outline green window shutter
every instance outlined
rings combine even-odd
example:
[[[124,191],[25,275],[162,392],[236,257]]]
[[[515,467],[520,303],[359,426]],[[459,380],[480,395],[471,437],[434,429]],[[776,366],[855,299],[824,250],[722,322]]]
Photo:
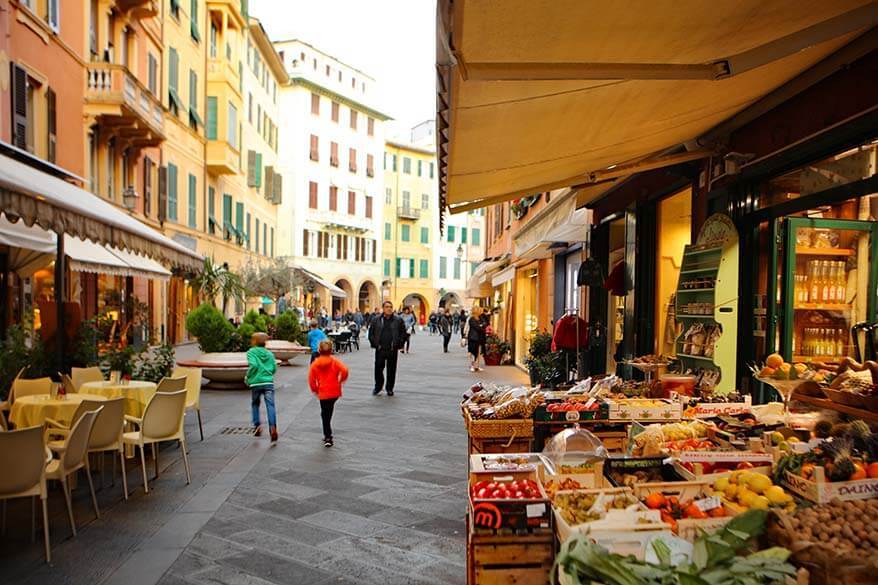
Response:
[[[475,272],[477,268],[478,264],[477,262],[471,262],[470,276],[472,276]]]
[[[256,152],[252,150],[248,150],[247,157],[247,183],[249,187],[255,187],[256,167]]]
[[[177,82],[178,80],[178,54],[175,48],[171,47],[169,53],[169,87],[172,91],[176,92],[178,88]]]
[[[196,209],[197,193],[196,195],[197,187],[196,177],[189,173],[188,180],[188,226],[192,228],[197,228],[197,218]]]
[[[390,276],[391,264],[390,259],[384,259],[384,276],[388,277]]]
[[[409,242],[410,240],[410,226],[406,225],[402,225],[401,228],[401,240],[404,242]]]
[[[207,96],[207,120],[206,129],[207,139],[212,140],[216,140],[218,131],[218,104],[216,96]]]
[[[442,279],[447,278],[447,257],[440,257],[439,274],[439,278]]]
[[[256,153],[255,158],[255,186],[258,190],[262,184],[262,153]]]
[[[213,187],[209,187],[208,192],[208,230],[210,234],[215,234],[216,223],[217,225],[215,214],[215,190]]]
[[[454,259],[454,263],[453,278],[456,279],[460,279],[461,277],[461,261],[458,257]]]
[[[401,259],[397,257],[395,262],[396,266],[395,265],[396,271],[396,277],[399,278],[401,274]]]
[[[260,222],[259,218],[255,218],[255,246],[254,248],[257,253],[259,252],[260,240]]]
[[[472,244],[477,246],[480,245],[480,229],[478,228],[473,228],[472,231]]]
[[[178,218],[177,183],[177,168],[175,165],[168,163],[168,193],[167,206],[168,204],[167,215],[168,219],[176,222]]]
[[[415,261],[412,257],[410,260],[409,258],[409,278],[415,278]]]
[[[427,259],[421,259],[419,263],[420,264],[419,269],[419,275],[421,279],[425,279],[429,278],[429,267]]]
[[[275,241],[275,230],[273,226],[270,231],[270,257],[274,257],[275,253],[275,249],[274,245]]]
[[[420,230],[421,235],[420,240],[422,244],[428,244],[429,242],[429,228],[425,227],[421,227],[421,232]]]
[[[191,0],[190,15],[190,33],[193,39],[197,42],[201,42],[200,34],[198,28],[198,0]]]
[[[454,242],[455,236],[455,226],[448,226],[448,242]]]
[[[391,224],[388,222],[385,223],[384,238],[386,240],[391,240],[392,228]]]
[[[239,244],[243,244],[244,226],[244,206],[243,202],[236,202],[235,207],[235,227],[237,239]]]
[[[461,243],[465,244],[466,242],[467,244],[467,228],[462,226],[461,231]]]
[[[245,238],[247,245],[248,250],[250,247],[251,222],[251,214],[248,212],[246,215],[246,227]]]

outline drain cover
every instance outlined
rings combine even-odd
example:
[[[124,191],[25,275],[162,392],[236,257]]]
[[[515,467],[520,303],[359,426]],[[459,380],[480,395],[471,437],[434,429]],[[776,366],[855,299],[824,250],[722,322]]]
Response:
[[[253,436],[255,429],[251,426],[238,426],[236,427],[226,427],[221,430],[220,434],[224,435],[247,436]]]

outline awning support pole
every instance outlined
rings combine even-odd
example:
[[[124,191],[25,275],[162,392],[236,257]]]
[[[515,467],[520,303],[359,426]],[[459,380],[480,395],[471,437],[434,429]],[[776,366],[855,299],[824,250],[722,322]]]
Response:
[[[56,240],[57,244],[54,270],[54,295],[56,307],[56,319],[57,325],[55,338],[56,348],[56,371],[61,372],[66,372],[66,329],[64,305],[65,298],[66,282],[65,257],[66,257],[64,245],[65,238],[63,232],[58,232]]]

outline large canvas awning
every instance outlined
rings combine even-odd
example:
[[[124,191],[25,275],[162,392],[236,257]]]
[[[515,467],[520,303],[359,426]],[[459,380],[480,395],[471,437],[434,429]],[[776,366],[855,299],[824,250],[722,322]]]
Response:
[[[463,210],[533,193],[623,176],[613,172],[615,164],[640,163],[701,136],[873,27],[878,21],[878,4],[865,0],[746,0],[714,2],[699,0],[654,0],[647,2],[583,2],[579,0],[507,0],[503,2],[439,0],[437,8],[437,123],[441,205]],[[709,155],[706,150],[692,146],[693,151],[666,158],[668,164]]]
[[[108,202],[81,188],[6,155],[0,154],[0,212],[13,219],[21,219],[26,226],[38,225],[46,230],[147,256],[175,267],[200,270],[204,262],[200,255],[151,228]]]
[[[344,290],[321,277],[315,273],[308,270],[300,266],[293,266],[293,268],[299,271],[307,278],[313,281],[317,285],[327,289],[331,296],[337,298],[347,298],[347,294]]]

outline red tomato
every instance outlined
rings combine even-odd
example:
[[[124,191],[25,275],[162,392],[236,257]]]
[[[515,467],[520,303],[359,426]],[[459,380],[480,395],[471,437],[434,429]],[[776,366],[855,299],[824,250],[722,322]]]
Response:
[[[477,492],[476,497],[480,499],[484,499],[488,497],[488,491],[486,488],[482,488]]]
[[[477,491],[483,489],[487,487],[489,483],[488,481],[480,481],[476,483],[475,483],[473,487],[473,489]]]
[[[531,488],[527,488],[524,492],[524,497],[528,499],[533,499],[537,497],[534,492]]]
[[[741,462],[737,464],[736,469],[749,469],[753,468],[753,464],[747,461],[741,461]]]
[[[518,481],[512,481],[509,485],[508,489],[512,491],[518,491],[521,487],[521,483]]]
[[[489,482],[485,487],[490,491],[496,490],[498,486],[497,483],[493,482]]]
[[[491,491],[490,496],[492,499],[499,499],[503,497],[503,490],[497,489],[495,489]]]
[[[525,497],[525,493],[519,490],[514,492],[513,497],[517,499],[524,499]]]

